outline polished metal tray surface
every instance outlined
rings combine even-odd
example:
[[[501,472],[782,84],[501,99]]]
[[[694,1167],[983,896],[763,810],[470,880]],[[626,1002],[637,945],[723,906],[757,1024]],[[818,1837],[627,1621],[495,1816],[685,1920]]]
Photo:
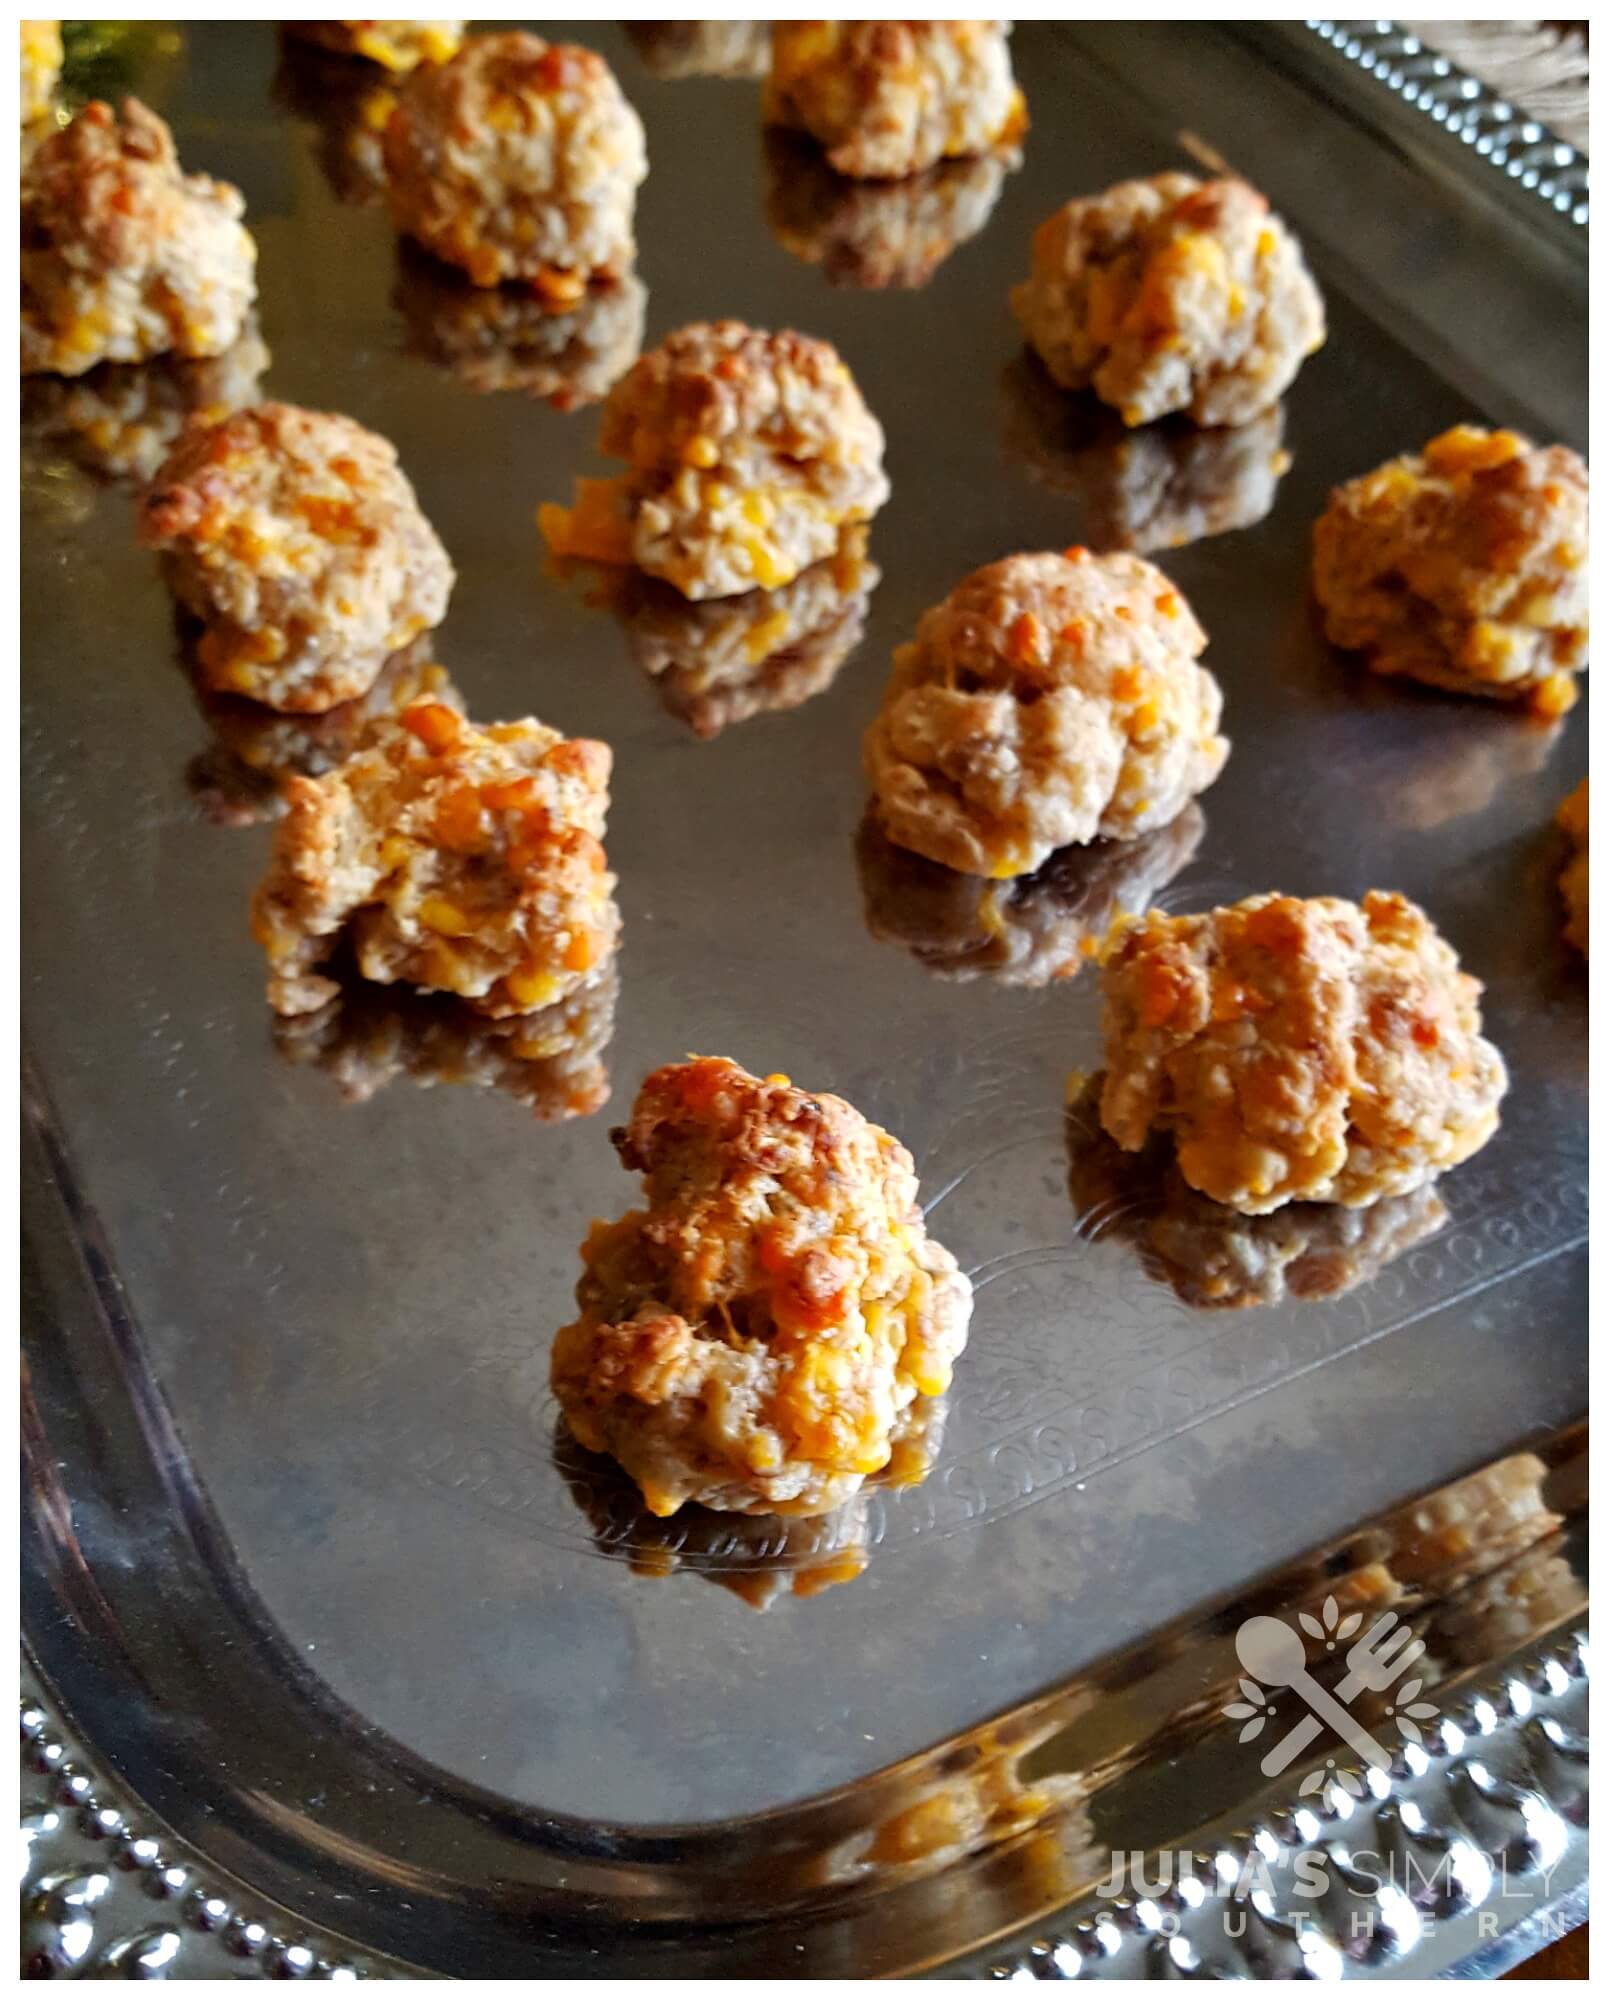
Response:
[[[391,1086],[361,1106],[275,1047],[244,912],[269,836],[208,819],[194,784],[210,735],[178,664],[169,599],[131,537],[130,496],[43,438],[24,445],[23,769],[26,855],[26,1624],[42,1688],[177,1841],[302,1924],[429,1971],[904,1971],[1030,1921],[1079,1885],[1020,1867],[1024,1830],[951,1843],[980,1877],[972,1902],[932,1894],[946,1845],[875,1840],[921,1790],[1027,1742],[1042,1704],[1130,1685],[1099,1669],[1243,1592],[1349,1528],[1558,1432],[1585,1409],[1586,981],[1559,941],[1551,812],[1586,766],[1585,713],[1549,732],[1504,711],[1368,682],[1322,643],[1306,595],[1307,534],[1331,484],[1467,416],[1585,442],[1585,246],[1380,138],[1354,105],[1318,94],[1281,36],[1167,24],[1020,25],[1013,46],[1035,124],[986,226],[916,291],[839,286],[776,240],[752,83],[656,75],[618,27],[584,23],[645,118],[652,169],[638,209],[649,340],[692,318],[734,315],[835,340],[886,428],[893,497],[870,536],[881,575],[855,655],[814,700],[696,740],[632,661],[616,621],[543,563],[533,512],[598,463],[591,414],[474,390],[413,344],[402,266],[382,210],[339,200],[268,23],[149,34],[123,78],[173,121],[183,159],[241,185],[258,243],[267,394],[349,413],[393,439],[460,572],[436,651],[478,716],[535,715],[615,747],[609,849],[625,918],[609,1112],[545,1125],[499,1092]],[[1070,1196],[1065,1078],[1098,1062],[1098,995],[1087,977],[1039,991],[944,979],[864,922],[858,748],[894,645],[963,572],[1002,553],[1089,539],[1058,410],[1033,389],[1005,303],[1035,224],[1065,197],[1208,149],[1258,181],[1300,234],[1328,302],[1331,335],[1286,398],[1287,469],[1267,519],[1159,556],[1206,624],[1234,748],[1193,860],[1163,893],[1179,909],[1254,893],[1401,889],[1427,906],[1486,987],[1485,1018],[1514,1075],[1500,1135],[1444,1185],[1441,1230],[1346,1297],[1233,1314],[1192,1310]],[[545,1371],[587,1221],[630,1201],[606,1133],[647,1069],[695,1049],[843,1093],[911,1146],[933,1229],[973,1275],[978,1303],[930,1477],[869,1498],[848,1531],[655,1530],[558,1434]],[[1161,1840],[1236,1808],[1259,1782],[1249,1752],[1204,1767]],[[837,1532],[866,1555],[863,1573],[819,1595],[780,1589],[832,1553]],[[1181,1691],[1153,1688],[1130,1743],[1160,1741]]]

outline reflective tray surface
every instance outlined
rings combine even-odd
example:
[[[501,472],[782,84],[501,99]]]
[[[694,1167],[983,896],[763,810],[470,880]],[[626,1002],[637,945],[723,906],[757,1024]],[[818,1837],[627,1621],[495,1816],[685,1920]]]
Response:
[[[615,747],[609,843],[625,925],[608,1110],[544,1125],[500,1092],[394,1084],[349,1107],[329,1075],[276,1050],[245,913],[269,834],[210,821],[190,780],[209,733],[178,663],[168,595],[131,536],[131,498],[44,444],[24,452],[25,1015],[49,1176],[31,1211],[33,1413],[61,1482],[27,1585],[38,1656],[86,1727],[181,1831],[204,1833],[225,1865],[323,1843],[325,1915],[365,1935],[362,1902],[454,1859],[432,1800],[467,1786],[486,1825],[569,1826],[579,1849],[607,1856],[620,1828],[699,1828],[816,1799],[1008,1709],[1331,1534],[1573,1419],[1585,1407],[1586,979],[1560,942],[1551,812],[1586,767],[1585,710],[1551,734],[1505,712],[1368,681],[1323,645],[1306,592],[1308,533],[1331,485],[1465,417],[1516,422],[1584,444],[1584,280],[1563,251],[1414,172],[1223,30],[1021,25],[1013,43],[1035,126],[986,226],[917,291],[837,287],[774,239],[752,83],[655,77],[618,27],[586,23],[646,121],[651,169],[637,212],[649,342],[691,318],[731,315],[836,341],[886,429],[893,497],[870,534],[881,575],[859,647],[824,693],[701,742],[664,707],[611,617],[544,566],[533,513],[598,461],[595,413],[474,391],[409,345],[385,214],[335,199],[311,127],[276,99],[274,29],[191,25],[129,81],[172,120],[184,161],[239,183],[258,242],[267,394],[349,413],[392,439],[460,573],[435,650],[479,718],[532,714]],[[1098,1061],[1098,994],[1087,976],[1043,991],[944,979],[865,923],[855,840],[865,798],[858,751],[894,646],[967,569],[1015,549],[1065,546],[1090,532],[1079,497],[1057,488],[1055,414],[1033,393],[1006,303],[1035,224],[1068,194],[1184,162],[1185,126],[1254,175],[1300,234],[1327,300],[1331,335],[1286,399],[1287,470],[1267,519],[1158,556],[1206,625],[1234,748],[1195,855],[1162,900],[1189,909],[1275,887],[1304,894],[1397,887],[1424,904],[1486,986],[1486,1024],[1514,1073],[1499,1137],[1443,1186],[1446,1226],[1345,1298],[1237,1313],[1191,1310],[1115,1229],[1083,1229],[1069,1191],[1065,1077]],[[558,1442],[545,1373],[587,1223],[634,1198],[606,1140],[646,1070],[695,1050],[846,1095],[913,1150],[933,1231],[974,1275],[978,1306],[927,1483],[870,1498],[853,1528],[871,1559],[852,1583],[754,1608],[719,1575],[790,1573],[819,1553],[807,1537],[653,1538],[609,1483]],[[341,1892],[341,1811],[321,1784],[326,1736],[346,1736],[392,1771],[394,1861]],[[243,1719],[260,1674],[313,1717],[300,1761],[278,1741],[272,1797],[240,1748],[282,1726]],[[1472,324],[1458,289],[1479,254],[1491,310]],[[85,1316],[69,1235],[84,1246],[102,1317]]]

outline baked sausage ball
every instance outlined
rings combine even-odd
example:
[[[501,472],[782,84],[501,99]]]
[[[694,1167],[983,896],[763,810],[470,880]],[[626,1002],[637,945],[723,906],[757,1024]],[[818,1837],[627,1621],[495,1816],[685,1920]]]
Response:
[[[364,1103],[402,1075],[424,1088],[442,1084],[494,1089],[512,1098],[541,1122],[560,1122],[594,1113],[608,1101],[609,1081],[603,1054],[612,1036],[618,991],[617,961],[612,955],[566,997],[532,1013],[491,1020],[457,997],[375,986],[357,976],[340,981],[338,995],[313,1013],[277,1017],[274,1027],[275,1047],[287,1062],[318,1068],[331,1077],[346,1103]]]
[[[42,117],[50,110],[63,65],[64,53],[60,22],[55,20],[21,20],[19,24],[20,48],[20,122],[25,126]]]
[[[441,620],[456,576],[444,549],[421,510],[390,443],[346,417],[267,402],[215,422],[190,424],[141,501],[140,532],[143,544],[162,553],[169,583],[180,603],[205,626],[196,661],[211,685],[291,712],[320,711],[363,694],[389,656]]]
[[[641,60],[654,75],[666,80],[703,76],[739,79],[764,77],[770,67],[770,30],[767,22],[728,20],[656,22],[642,21],[626,22],[626,30]]]
[[[141,364],[106,363],[80,376],[27,376],[22,385],[22,432],[32,444],[55,446],[99,478],[143,485],[155,475],[189,419],[211,422],[254,402],[271,356],[250,320],[237,342],[220,356],[191,361],[162,358]]]
[[[436,21],[370,21],[292,22],[285,24],[288,35],[310,42],[339,55],[360,57],[392,73],[406,73],[422,64],[439,65],[451,58],[463,42],[466,23],[460,20]]]
[[[1373,891],[1361,903],[1266,894],[1200,915],[1171,917],[1154,912],[1119,932],[1107,949],[1103,969],[1107,1071],[1101,1102],[1102,1124],[1120,1146],[1136,1152],[1154,1131],[1171,1135],[1182,1177],[1199,1192],[1247,1214],[1263,1214],[1297,1199],[1359,1206],[1413,1189],[1477,1151],[1494,1133],[1508,1078],[1500,1053],[1480,1035],[1479,986],[1418,908],[1398,894]]]
[[[239,338],[255,294],[255,243],[240,221],[245,205],[237,189],[206,176],[181,174],[171,132],[162,119],[132,98],[117,112],[103,102],[90,102],[69,125],[42,140],[23,167],[21,189],[21,370],[76,375],[105,361],[142,361],[162,353],[192,358],[221,354]]]
[[[783,247],[806,263],[820,264],[830,284],[867,289],[923,287],[950,254],[984,227],[1019,156],[1003,152],[947,162],[895,182],[869,182],[844,177],[828,166],[817,151],[786,132],[767,133],[767,207],[772,231]]]
[[[865,529],[851,529],[837,555],[812,566],[782,588],[692,605],[669,585],[634,570],[619,571],[612,607],[626,630],[639,666],[654,680],[666,708],[701,738],[711,739],[727,727],[759,714],[795,708],[828,687],[861,638],[869,599],[881,574],[865,557]]]
[[[836,550],[845,527],[870,519],[890,493],[882,466],[883,434],[844,363],[830,344],[793,332],[766,334],[733,320],[684,327],[641,358],[611,393],[603,408],[599,448],[630,467],[616,479],[579,481],[574,507],[544,506],[538,519],[555,556],[635,566],[667,581],[693,601],[780,586]]]
[[[1565,937],[1585,958],[1588,954],[1589,936],[1589,842],[1588,838],[1589,780],[1584,778],[1558,809],[1557,822],[1573,844],[1573,852],[1561,874],[1559,884],[1566,909]]]
[[[551,1385],[575,1437],[590,1450],[609,1452],[640,1486],[650,1512],[669,1516],[687,1501],[738,1513],[820,1514],[839,1506],[891,1459],[899,1420],[917,1398],[943,1395],[966,1337],[972,1290],[950,1254],[926,1236],[910,1154],[843,1100],[794,1088],[785,1077],[755,1078],[727,1059],[697,1059],[656,1070],[642,1085],[629,1125],[612,1135],[623,1165],[644,1175],[647,1207],[594,1226],[584,1246],[578,1318],[555,1336]]]
[[[1460,425],[1436,437],[1418,454],[1408,454],[1335,489],[1314,533],[1314,586],[1331,643],[1365,652],[1370,668],[1460,692],[1522,702],[1547,717],[1564,713],[1577,699],[1575,680],[1588,658],[1587,469],[1577,454],[1563,446],[1537,447],[1515,432]]]
[[[1279,402],[1243,424],[1204,429],[1179,416],[1132,430],[1096,399],[1061,392],[1035,357],[1024,353],[1004,377],[1006,452],[1050,491],[1072,497],[1081,509],[1077,531],[1090,547],[1152,553],[1254,525],[1271,511],[1280,481],[1293,461],[1284,445],[1285,407]]]
[[[1119,184],[1100,195],[1071,201],[1042,224],[1034,235],[1030,277],[1012,293],[1013,310],[1028,340],[1061,387],[1092,390],[1133,426],[1179,410],[1205,426],[1241,424],[1276,402],[1325,335],[1323,304],[1296,242],[1259,192],[1237,179],[1202,182],[1179,172]]]
[[[558,313],[528,289],[511,285],[480,287],[420,252],[402,256],[394,299],[406,319],[412,349],[450,370],[475,393],[521,392],[568,411],[602,399],[637,358],[641,348],[647,292],[634,274],[587,292],[575,309]]]
[[[1070,1192],[1088,1234],[1101,1238],[1115,1233],[1133,1242],[1150,1268],[1188,1305],[1201,1310],[1264,1307],[1341,1296],[1376,1277],[1386,1266],[1445,1226],[1448,1213],[1432,1182],[1357,1209],[1330,1202],[1293,1202],[1269,1215],[1246,1216],[1199,1193],[1184,1182],[1165,1137],[1154,1137],[1139,1154],[1124,1153],[1100,1128],[1098,1120],[1102,1079],[1092,1078],[1068,1108]]]
[[[1077,547],[1064,553],[1016,555],[977,570],[920,620],[914,642],[898,649],[882,707],[865,740],[865,764],[885,829],[896,842],[951,868],[996,879],[1030,873],[1061,847],[1103,836],[1128,840],[1167,824],[1220,773],[1230,746],[1218,730],[1222,695],[1212,674],[1197,662],[1206,637],[1183,598],[1151,564],[1127,553],[1097,557]]]
[[[391,207],[397,227],[482,286],[519,281],[561,310],[578,304],[590,283],[621,277],[635,261],[633,222],[636,189],[647,173],[643,128],[603,58],[589,50],[513,31],[474,37],[444,66],[416,71],[402,91],[383,138]]]
[[[941,160],[983,153],[1015,142],[1027,128],[1026,106],[1012,76],[1007,23],[994,21],[773,22],[771,64],[763,105],[766,122],[808,131],[836,171],[859,178],[892,179],[922,171]]]
[[[565,737],[531,718],[475,728],[443,702],[417,702],[346,762],[322,778],[291,777],[269,869],[253,905],[253,925],[270,961],[269,1001],[277,1013],[304,1013],[335,997],[339,986],[316,970],[346,944],[364,979],[456,994],[490,1018],[526,1013],[564,999],[604,962],[617,943],[619,920],[603,846],[611,757],[607,744]]]
[[[187,776],[189,790],[210,819],[220,825],[244,826],[279,818],[285,809],[284,781],[293,776],[322,777],[368,743],[381,724],[392,721],[414,702],[429,699],[463,711],[464,703],[443,667],[431,659],[425,635],[392,656],[365,694],[316,714],[286,714],[241,696],[216,692],[195,663],[196,640],[188,633],[181,643],[181,662],[191,676],[198,705],[211,733],[210,745],[192,760]]]
[[[926,969],[941,977],[966,981],[983,975],[1006,985],[1037,986],[1073,978],[1098,956],[1100,942],[1120,914],[1140,912],[1192,860],[1204,833],[1205,817],[1193,801],[1170,824],[1131,841],[1104,840],[1058,851],[1033,874],[997,881],[945,867],[892,842],[879,824],[874,805],[863,818],[856,846],[866,925],[872,936],[902,944]]]

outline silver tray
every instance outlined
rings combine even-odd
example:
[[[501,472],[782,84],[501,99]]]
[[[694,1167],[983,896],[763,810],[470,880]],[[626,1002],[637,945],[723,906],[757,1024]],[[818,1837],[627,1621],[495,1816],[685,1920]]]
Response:
[[[337,200],[266,23],[147,34],[121,76],[173,120],[184,160],[240,184],[258,242],[269,394],[351,413],[393,439],[461,573],[437,651],[479,715],[535,714],[616,747],[611,836],[626,931],[610,1068],[617,1111],[647,1068],[694,1047],[841,1091],[912,1146],[936,1233],[975,1275],[979,1304],[931,1477],[872,1498],[854,1527],[865,1572],[817,1596],[787,1588],[832,1546],[701,1527],[665,1542],[557,1438],[545,1369],[586,1221],[629,1200],[600,1116],[542,1125],[498,1092],[391,1087],[360,1108],[274,1047],[244,913],[267,835],[209,823],[192,789],[209,731],[178,668],[168,599],[130,535],[130,497],[45,441],[24,453],[25,1253],[25,1945],[56,1969],[449,1975],[1212,1972],[1431,1971],[1529,1947],[1583,1883],[1582,1758],[1586,1186],[1586,985],[1559,941],[1550,812],[1586,766],[1585,714],[1550,735],[1508,714],[1366,682],[1322,645],[1305,596],[1307,533],[1330,484],[1470,414],[1585,441],[1585,240],[1570,216],[1428,120],[1423,135],[1333,30],[1022,24],[1014,44],[1035,127],[986,227],[916,292],[839,288],[773,238],[752,84],[654,76],[618,28],[583,24],[645,116],[652,168],[638,211],[649,333],[724,313],[837,341],[887,430],[894,495],[871,537],[882,573],[861,646],[827,692],[701,743],[661,705],[611,620],[543,567],[532,514],[596,464],[590,415],[472,391],[410,344],[384,214]],[[1392,885],[1425,902],[1477,974],[1515,1081],[1500,1136],[1445,1185],[1442,1230],[1342,1299],[1243,1313],[1194,1312],[1070,1200],[1063,1079],[1098,1056],[1095,991],[946,982],[862,921],[859,746],[894,642],[970,566],[1082,534],[1004,304],[1035,223],[1066,196],[1206,149],[1260,183],[1301,236],[1329,303],[1331,336],[1286,400],[1287,470],[1267,519],[1161,557],[1208,627],[1235,751],[1169,905]],[[1272,1785],[1229,1721],[1236,1617],[1379,1588],[1428,1641],[1437,1719],[1358,1802],[1333,1741]],[[1337,1876],[1307,1932],[1267,1899],[1235,1939],[1213,1901],[1100,1895],[1113,1850],[1196,1847],[1323,1851]],[[1451,1886],[1440,1926],[1414,1926],[1343,1857],[1368,1814],[1380,1836],[1509,1858],[1501,1895]],[[1418,1496],[1461,1482],[1432,1518],[1462,1524],[1427,1555]]]

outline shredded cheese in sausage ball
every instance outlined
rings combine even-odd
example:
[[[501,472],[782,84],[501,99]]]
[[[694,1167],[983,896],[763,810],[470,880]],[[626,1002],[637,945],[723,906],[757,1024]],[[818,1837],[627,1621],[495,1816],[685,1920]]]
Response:
[[[401,92],[383,139],[395,225],[437,257],[464,270],[475,284],[526,283],[558,311],[577,305],[591,284],[619,279],[634,264],[634,196],[648,169],[642,125],[603,58],[587,49],[513,31],[473,37],[450,62],[415,72]]]
[[[883,433],[837,351],[827,343],[792,331],[771,335],[734,320],[684,327],[641,358],[610,393],[602,413],[599,447],[631,468],[615,479],[579,481],[573,507],[543,506],[538,522],[556,558],[634,565],[695,600],[779,587],[837,549],[844,528],[869,519],[889,496],[882,465]]]
[[[1154,1131],[1171,1134],[1181,1173],[1192,1188],[1247,1214],[1266,1213],[1296,1199],[1359,1206],[1406,1192],[1475,1153],[1494,1133],[1508,1078],[1502,1057],[1481,1034],[1478,985],[1419,908],[1398,894],[1373,891],[1358,905],[1339,899],[1263,895],[1200,915],[1149,914],[1110,940],[1103,968],[1107,1073],[1101,1103],[1101,1123],[1121,1147],[1136,1152]]]
[[[1585,778],[1558,808],[1557,823],[1573,844],[1573,852],[1560,877],[1559,886],[1566,908],[1565,938],[1585,957],[1589,954],[1589,780]]]
[[[304,1013],[335,997],[339,987],[317,970],[345,944],[365,979],[457,994],[490,1018],[526,1013],[561,1000],[600,966],[617,944],[619,920],[603,845],[612,754],[603,742],[567,738],[531,718],[476,728],[444,703],[424,700],[377,729],[371,743],[325,777],[290,777],[270,865],[253,905],[254,932],[269,957],[269,1003],[280,1014]]]
[[[865,740],[865,764],[883,824],[894,841],[951,868],[1001,879],[1031,872],[1061,847],[1103,836],[1129,840],[1167,824],[1219,775],[1230,747],[1218,729],[1222,695],[1212,674],[1197,661],[1206,637],[1180,593],[1147,561],[1124,552],[1098,557],[1081,548],[1064,553],[1016,555],[976,571],[922,618],[914,642],[898,649],[883,705]]]
[[[688,1501],[738,1513],[820,1514],[840,1505],[889,1462],[916,1399],[943,1395],[966,1338],[972,1289],[950,1254],[926,1236],[910,1154],[841,1098],[798,1090],[785,1077],[756,1078],[728,1059],[699,1059],[658,1069],[642,1084],[629,1125],[612,1135],[624,1167],[644,1174],[647,1207],[593,1227],[584,1246],[578,1318],[555,1336],[551,1385],[573,1433],[586,1448],[611,1454],[637,1483],[651,1512],[666,1517]]]
[[[194,653],[198,670],[216,688],[290,712],[321,711],[365,693],[390,655],[441,621],[455,578],[452,565],[418,503],[389,442],[343,416],[265,402],[213,423],[192,421],[140,502],[140,539],[162,554],[169,583],[180,603],[206,627]]]
[[[1326,335],[1322,300],[1295,241],[1262,195],[1239,179],[1198,180],[1183,173],[1119,183],[1101,195],[1071,201],[1042,224],[1034,236],[1030,277],[1012,293],[1013,310],[1028,340],[1061,387],[1092,390],[1133,426],[1179,410],[1205,426],[1241,424],[1276,402]]]
[[[1587,666],[1589,635],[1587,552],[1588,474],[1580,456],[1563,446],[1537,447],[1515,432],[1460,425],[1429,441],[1422,453],[1405,455],[1335,489],[1314,533],[1314,586],[1331,643],[1364,652],[1370,668],[1463,693],[1521,702],[1546,717],[1562,714],[1578,699],[1575,678]]]
[[[458,20],[394,21],[389,20],[289,22],[285,32],[340,55],[359,57],[393,73],[407,73],[421,64],[437,65],[446,62],[462,45],[466,23]]]
[[[205,176],[181,174],[171,132],[161,117],[129,98],[118,113],[102,101],[88,104],[69,125],[43,139],[23,166],[21,188],[21,372],[77,375],[104,361],[142,361],[164,353],[192,359],[220,354],[238,339],[255,296],[255,243],[241,222],[245,202],[236,188]]]
[[[50,108],[63,65],[64,52],[60,21],[55,20],[20,20],[19,25],[20,47],[20,123],[25,126],[44,117]]]
[[[921,171],[942,160],[975,155],[1014,144],[1027,129],[1026,106],[1013,78],[1008,44],[1009,24],[997,21],[801,21],[772,23],[771,67],[763,106],[766,122],[806,130],[821,146],[831,167],[847,176],[892,180]]]

